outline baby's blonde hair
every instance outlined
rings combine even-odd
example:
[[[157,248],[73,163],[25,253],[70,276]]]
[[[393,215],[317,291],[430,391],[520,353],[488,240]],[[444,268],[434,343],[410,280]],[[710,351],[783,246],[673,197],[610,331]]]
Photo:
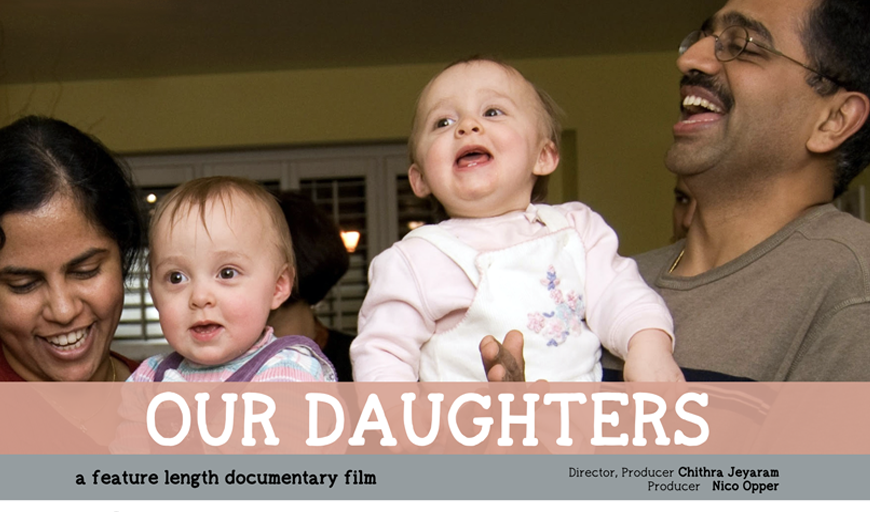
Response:
[[[514,73],[533,89],[538,102],[537,107],[542,137],[552,142],[558,152],[561,146],[562,124],[561,120],[564,116],[564,112],[548,93],[529,80],[518,70],[512,66],[496,58],[484,56],[474,56],[452,62],[444,68],[429,81],[418,96],[415,106],[411,134],[408,141],[409,157],[412,164],[417,163],[416,148],[420,130],[419,110],[421,101],[432,83],[440,77],[445,71],[461,64],[486,63],[492,63],[500,66],[510,73]],[[542,202],[546,200],[548,189],[549,176],[538,176],[533,189],[531,197],[532,202]]]
[[[177,222],[180,215],[189,215],[197,208],[203,225],[208,232],[206,221],[206,209],[209,203],[215,203],[219,200],[226,210],[228,202],[232,206],[233,194],[237,194],[251,201],[254,205],[262,208],[269,218],[272,224],[275,245],[282,263],[286,263],[290,269],[295,269],[295,255],[287,222],[276,198],[258,183],[250,179],[226,176],[218,176],[197,179],[186,182],[174,189],[160,201],[150,221],[149,230],[149,253],[153,255],[153,233],[160,219],[165,215],[169,215],[170,226]]]

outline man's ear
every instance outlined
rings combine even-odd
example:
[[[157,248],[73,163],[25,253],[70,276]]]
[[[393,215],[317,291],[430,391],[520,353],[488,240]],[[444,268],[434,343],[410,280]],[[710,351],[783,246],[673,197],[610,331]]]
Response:
[[[295,269],[286,264],[284,264],[281,271],[278,275],[271,303],[271,309],[274,310],[278,308],[290,297],[294,281],[295,283]]]
[[[559,152],[554,142],[548,139],[542,148],[532,173],[537,176],[543,176],[548,175],[555,171],[560,161],[560,157]]]
[[[408,172],[408,176],[411,187],[415,195],[420,198],[425,198],[431,194],[431,190],[425,180],[419,167],[416,163],[411,165]]]
[[[820,154],[827,153],[836,149],[861,128],[867,121],[870,110],[870,101],[864,93],[850,91],[843,91],[835,94],[832,100],[832,108],[826,111],[826,115],[822,118],[813,134],[807,142],[807,149],[812,152]]]

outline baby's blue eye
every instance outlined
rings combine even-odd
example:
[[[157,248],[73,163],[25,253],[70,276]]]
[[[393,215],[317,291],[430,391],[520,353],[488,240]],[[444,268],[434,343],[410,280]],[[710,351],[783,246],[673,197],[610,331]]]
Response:
[[[444,119],[440,119],[435,123],[435,127],[438,128],[442,128],[450,125],[454,123],[453,119],[445,118]]]
[[[484,117],[493,117],[497,116],[502,115],[505,113],[499,109],[495,108],[488,108],[484,113]]]
[[[230,268],[224,268],[219,271],[219,277],[222,279],[231,279],[237,276],[238,275],[238,271],[234,269]]]
[[[179,284],[187,280],[187,278],[182,272],[174,271],[169,273],[168,277],[168,281],[172,284]]]

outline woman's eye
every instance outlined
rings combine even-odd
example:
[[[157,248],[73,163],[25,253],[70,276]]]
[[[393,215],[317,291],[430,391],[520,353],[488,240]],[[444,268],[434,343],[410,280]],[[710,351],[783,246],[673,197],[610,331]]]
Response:
[[[37,285],[37,281],[28,281],[30,282],[18,283],[8,283],[8,287],[13,293],[20,294],[25,294],[35,289]]]
[[[219,277],[222,279],[231,279],[237,276],[238,276],[238,271],[234,269],[230,268],[224,268],[219,271]]]
[[[497,108],[488,108],[484,113],[484,117],[492,117],[499,116],[504,114],[504,112]]]
[[[78,269],[72,271],[73,276],[79,279],[89,279],[96,276],[100,273],[100,267],[98,266],[93,268],[87,269]]]
[[[169,273],[168,277],[168,281],[172,284],[179,284],[187,280],[187,278],[182,272],[174,271]]]
[[[442,128],[450,125],[454,123],[453,119],[445,118],[444,119],[440,119],[435,123],[435,127],[438,128]]]

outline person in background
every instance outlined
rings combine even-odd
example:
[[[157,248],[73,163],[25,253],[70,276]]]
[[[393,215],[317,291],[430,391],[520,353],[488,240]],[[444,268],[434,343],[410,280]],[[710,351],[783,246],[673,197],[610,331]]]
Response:
[[[63,121],[30,115],[0,130],[0,381],[124,381],[138,364],[109,350],[123,309],[125,280],[142,247],[143,229],[139,207],[129,174],[100,142]]]
[[[349,269],[349,256],[341,238],[339,229],[326,213],[307,197],[295,192],[282,192],[277,198],[286,219],[294,244],[297,269],[297,288],[285,302],[270,314],[269,323],[275,330],[276,335],[283,336],[295,334],[309,337],[317,343],[334,366],[339,381],[348,382],[353,380],[349,351],[353,336],[337,330],[328,328],[318,319],[313,308],[322,301]]]
[[[673,230],[673,234],[671,242],[674,243],[685,238],[692,221],[697,203],[682,178],[677,178],[673,191],[674,195],[674,202],[672,214]]]

